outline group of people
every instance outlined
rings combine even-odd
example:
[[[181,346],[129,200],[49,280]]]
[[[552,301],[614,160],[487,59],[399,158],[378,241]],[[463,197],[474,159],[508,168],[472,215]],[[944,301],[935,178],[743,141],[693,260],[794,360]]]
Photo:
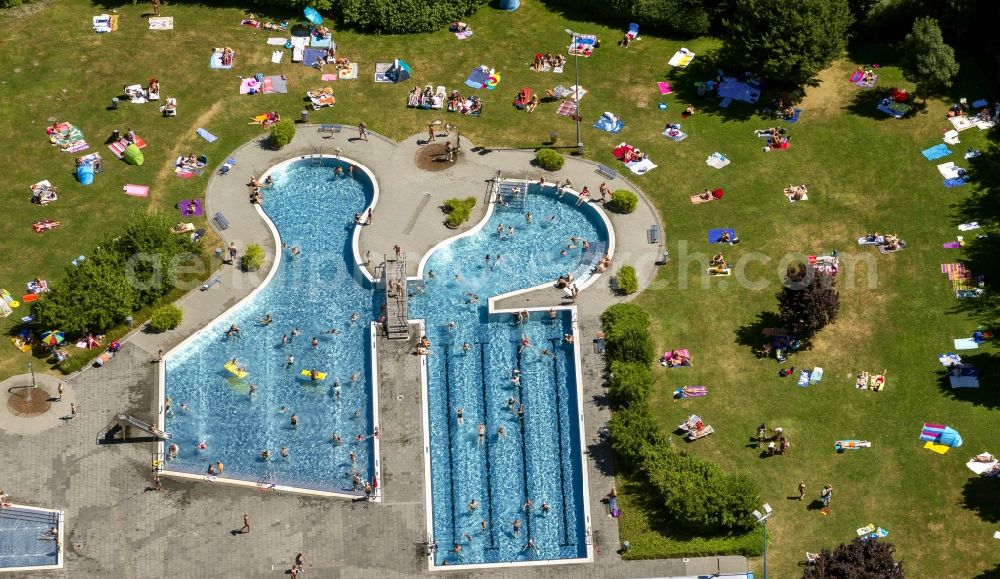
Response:
[[[716,274],[721,274],[726,272],[729,268],[729,267],[722,253],[718,252],[712,257],[709,263],[710,266],[709,273]]]
[[[407,99],[407,107],[426,109],[441,109],[444,105],[445,94],[441,93],[436,93],[431,85],[426,85],[422,91],[419,86],[415,86],[409,93]],[[459,91],[453,91],[452,96],[456,95]]]
[[[538,95],[529,89],[525,88],[519,91],[515,97],[513,104],[514,107],[521,110],[525,110],[529,113],[533,112],[540,102]]]
[[[808,184],[796,185],[791,184],[786,188],[784,189],[784,193],[793,201],[798,201],[802,199],[807,194],[808,190]]]
[[[554,55],[550,52],[543,53],[536,53],[532,62],[531,69],[535,71],[542,71],[551,69],[556,70],[563,68],[567,60],[565,56],[561,54]]]
[[[766,451],[768,456],[773,456],[776,454],[786,454],[790,448],[790,441],[784,434],[784,429],[781,427],[775,427],[768,435],[768,429],[765,422],[758,427],[756,438],[757,448],[762,448],[766,445]]]
[[[262,190],[273,186],[273,180],[269,174],[263,181],[258,180],[256,177],[252,176],[247,186],[251,188],[250,201],[253,204],[259,204],[263,202],[263,195]]]
[[[448,112],[459,112],[466,115],[481,115],[483,104],[481,99],[475,95],[471,95],[468,99],[464,99],[459,90],[452,90],[448,98],[447,105]]]

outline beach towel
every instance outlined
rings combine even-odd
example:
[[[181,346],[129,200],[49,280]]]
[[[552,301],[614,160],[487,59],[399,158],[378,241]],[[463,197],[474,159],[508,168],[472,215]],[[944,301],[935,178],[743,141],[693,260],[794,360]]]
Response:
[[[882,245],[885,241],[884,236],[880,235],[876,236],[865,236],[858,238],[858,245]]]
[[[579,87],[576,85],[572,85],[567,88],[562,97],[563,98],[567,98],[574,101],[578,101],[582,99],[589,91],[581,86]]]
[[[394,64],[390,62],[381,62],[375,64],[375,75],[374,82],[379,83],[393,83],[393,81],[388,78],[386,74]]]
[[[324,73],[326,74],[321,75],[321,80],[324,81],[330,81],[337,80],[337,77],[338,78],[336,74]]]
[[[935,453],[943,455],[949,451],[951,447],[941,444],[937,444],[929,441],[924,444],[923,448],[930,450]]]
[[[810,385],[810,374],[809,370],[800,370],[800,374],[797,383],[797,387],[806,387]]]
[[[938,359],[941,364],[946,367],[959,364],[961,363],[961,357],[956,353],[943,353],[938,355]]]
[[[962,175],[962,176],[946,179],[943,181],[943,185],[947,188],[952,188],[962,186],[969,182],[969,175]]]
[[[809,378],[809,384],[812,385],[819,383],[822,379],[823,375],[823,368],[819,367],[815,367],[811,372]]]
[[[284,51],[280,50],[276,50],[272,52],[271,63],[280,63],[284,55]]]
[[[939,144],[922,151],[922,155],[928,160],[933,161],[951,154],[953,152],[944,144]]]
[[[878,75],[870,75],[870,80],[866,81],[864,80],[865,72],[861,70],[855,70],[849,79],[851,83],[862,88],[873,88],[876,84]]]
[[[240,85],[239,90],[239,94],[243,95],[248,94],[255,94],[260,92],[260,85],[255,78],[250,77],[242,79]]]
[[[302,64],[309,67],[313,67],[316,63],[318,59],[325,63],[326,51],[325,49],[313,48],[306,48],[303,53]]]
[[[479,89],[485,86],[489,77],[489,73],[480,67],[477,67],[470,72],[465,82],[466,85],[474,89]]]
[[[288,91],[287,80],[281,76],[270,76],[264,78],[263,89],[264,94],[270,94],[274,93],[281,94],[287,94]]]
[[[155,16],[153,17],[149,17],[148,22],[150,30],[173,30],[173,16]]]
[[[948,375],[951,388],[979,388],[978,371],[974,366],[966,364],[953,367],[948,370]]]
[[[463,31],[458,31],[454,32],[455,37],[460,40],[464,40],[469,38],[473,36],[473,30],[468,28]]]
[[[671,94],[672,90],[670,84],[667,82],[658,82],[657,87],[661,95]]]
[[[962,131],[971,128],[976,125],[966,116],[956,116],[954,117],[949,117],[948,120],[952,125],[956,131]]]
[[[945,143],[949,144],[956,145],[960,143],[959,135],[957,131],[953,130],[950,130],[945,132],[942,138]]]
[[[679,398],[702,397],[707,396],[707,387],[703,386],[684,386],[676,389],[674,395],[675,398]]]
[[[350,63],[348,67],[339,69],[338,74],[338,78],[341,80],[353,80],[358,79],[359,71],[359,67],[358,63]]]
[[[982,120],[977,119],[974,124],[980,130],[987,130],[993,128],[996,124],[996,122],[992,120],[988,121]]]
[[[732,239],[736,239],[736,234],[735,229],[731,228],[717,228],[708,230],[708,243],[719,243],[722,237],[723,233],[728,233],[731,240]]]
[[[97,15],[92,17],[92,27],[96,33],[108,33],[112,31],[111,22],[111,17],[107,14]]]
[[[972,222],[970,222],[958,225],[958,229],[963,232],[978,229],[981,227],[977,220]]]
[[[878,104],[877,109],[895,118],[900,119],[904,117],[909,112],[911,107],[904,103],[898,103],[890,99],[884,99]]]
[[[717,94],[722,98],[742,101],[752,104],[756,103],[761,95],[761,90],[754,85],[736,80],[735,78],[727,77],[718,85]],[[729,105],[720,105],[724,108]]]
[[[567,100],[562,102],[556,112],[556,114],[567,116],[572,116],[576,114],[578,107],[577,103],[571,100]]]
[[[835,449],[839,452],[850,449],[870,448],[873,444],[869,441],[848,439],[843,440],[837,440],[835,443]]]
[[[688,137],[687,133],[685,133],[679,129],[673,128],[666,128],[661,134],[670,139],[676,141],[682,141]]]
[[[627,167],[636,175],[641,175],[646,173],[657,167],[649,158],[638,161],[633,161],[624,165]]]
[[[198,128],[196,131],[197,134],[207,141],[211,143],[219,138],[206,130],[202,128]]]
[[[717,169],[720,169],[730,164],[731,161],[723,154],[719,152],[716,152],[709,156],[706,161],[706,164]]]
[[[577,55],[585,57],[589,57],[593,52],[596,42],[596,35],[590,34],[586,35],[574,35],[570,45],[568,47],[568,55]]]
[[[928,423],[924,423],[919,439],[923,441],[936,442],[945,430],[946,426],[941,424]]]
[[[795,108],[791,117],[783,119],[788,123],[797,123],[800,117],[802,109],[798,108]]]
[[[317,48],[333,48],[332,37],[328,36],[323,38],[312,36],[310,42],[310,46]]]
[[[269,45],[280,46],[284,46],[289,40],[283,37],[269,37],[265,43]]]
[[[132,184],[127,184],[123,186],[123,191],[126,195],[140,197],[144,197],[148,196],[149,190],[149,186]]]
[[[604,115],[595,122],[593,126],[598,129],[611,133],[619,133],[624,127],[624,122],[615,117],[609,117]]]
[[[680,68],[686,68],[693,60],[696,54],[685,48],[681,48],[672,56],[668,62],[668,65]]]
[[[59,123],[53,130],[50,126],[47,131],[51,144],[58,147],[63,151],[73,153],[88,149],[89,145],[85,140],[81,130],[68,122]]]
[[[178,204],[178,209],[182,216],[199,216],[203,214],[203,210],[202,201],[199,199],[182,199]]]
[[[233,56],[233,61],[228,65],[224,65],[222,61],[223,59],[223,54],[220,50],[219,52],[213,52],[210,58],[210,68],[215,69],[232,69],[233,65],[235,61],[235,52]]]
[[[693,204],[700,204],[722,199],[724,195],[724,190],[720,188],[712,190],[710,194],[707,199],[702,197],[702,194],[693,195],[689,197],[692,203]]]
[[[1000,462],[995,459],[988,462],[978,461],[973,459],[966,463],[966,466],[976,474],[980,476],[991,471],[997,467]]]
[[[954,162],[948,162],[937,165],[937,169],[945,179],[952,179],[964,175],[965,169],[956,166]]]
[[[125,149],[128,147],[129,143],[124,137],[117,141],[108,145],[108,147],[119,159],[123,158]],[[135,146],[140,149],[145,148],[146,144],[142,138],[138,136],[136,136]]]

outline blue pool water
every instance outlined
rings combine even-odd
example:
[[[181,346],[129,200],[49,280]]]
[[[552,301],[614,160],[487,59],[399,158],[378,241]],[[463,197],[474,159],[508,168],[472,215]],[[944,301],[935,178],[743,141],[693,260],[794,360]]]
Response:
[[[55,541],[42,537],[53,527],[58,527],[59,522],[58,513],[17,508],[0,509],[0,569],[5,568],[58,565],[58,549]]]
[[[353,470],[364,480],[373,480],[375,457],[369,436],[373,430],[371,395],[370,322],[378,317],[379,304],[374,301],[372,288],[356,270],[351,246],[354,213],[362,213],[372,200],[373,186],[363,171],[354,171],[354,178],[334,176],[332,166],[345,163],[329,159],[322,161],[300,161],[277,168],[272,174],[275,186],[266,191],[262,207],[277,228],[282,242],[302,249],[299,257],[284,249],[280,266],[271,282],[251,300],[225,316],[180,350],[173,351],[166,361],[166,395],[173,400],[165,426],[180,449],[179,456],[168,465],[171,470],[206,474],[208,465],[222,460],[226,477],[338,492],[352,492]],[[235,356],[250,374],[241,381],[222,367]],[[325,380],[314,382],[300,375],[302,369],[315,369],[329,374]],[[225,331],[234,323],[240,327],[242,337],[225,338]],[[269,313],[274,321],[266,327],[258,322]],[[336,432],[344,442],[339,446],[329,439]],[[270,460],[262,460],[259,453],[266,449],[272,454]],[[299,419],[297,429],[289,424],[292,413]],[[256,395],[249,394],[249,384],[256,384]],[[280,455],[281,446],[289,450],[287,459]],[[319,339],[317,348],[310,345],[313,337]],[[208,447],[203,451],[196,447],[203,441]],[[291,341],[284,345],[282,335],[288,335]],[[296,327],[302,333],[291,336]],[[337,334],[323,333],[336,328]]]
[[[575,271],[577,280],[602,255],[608,238],[606,227],[591,207],[574,207],[575,197],[557,198],[548,187],[544,193],[532,184],[524,207],[498,208],[482,230],[436,250],[424,267],[425,292],[411,298],[411,317],[424,318],[432,349],[427,361],[432,490],[433,536],[438,545],[436,563],[461,564],[577,558],[586,556],[584,503],[574,346],[561,339],[573,330],[569,312],[563,311],[551,320],[547,312],[534,312],[526,322],[517,325],[510,314],[487,314],[486,303],[489,297],[554,281],[559,275]],[[513,368],[520,369],[520,388],[510,380]],[[481,442],[477,430],[481,422],[487,431]],[[456,544],[463,546],[461,557],[452,552]],[[460,425],[455,413],[461,407],[464,421]],[[520,532],[514,533],[514,519],[520,519]],[[530,346],[521,350],[521,341],[526,335]],[[530,225],[524,216],[529,210],[534,218]],[[592,248],[586,253],[582,246],[585,238]],[[479,504],[474,511],[467,506],[473,499]],[[470,293],[478,295],[478,302],[470,303]],[[507,235],[507,226],[514,225],[514,235]],[[523,420],[516,412],[524,404]],[[525,510],[527,498],[534,504]],[[504,234],[497,233],[502,222]],[[529,538],[537,548],[528,547]]]

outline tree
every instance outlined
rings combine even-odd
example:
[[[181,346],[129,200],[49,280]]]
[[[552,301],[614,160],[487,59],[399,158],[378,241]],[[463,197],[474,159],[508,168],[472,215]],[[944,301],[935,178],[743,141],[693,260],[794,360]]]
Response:
[[[833,275],[821,272],[800,262],[789,265],[782,289],[777,295],[779,311],[779,316],[784,323],[786,328],[801,338],[808,338],[834,320],[839,310],[839,293],[836,288],[836,279]]]
[[[840,545],[832,551],[824,548],[814,566],[805,568],[802,579],[842,579],[855,577],[869,579],[903,579],[905,575],[902,564],[894,561],[894,547],[892,543],[881,540],[862,540],[858,538],[849,543]]]
[[[394,34],[433,31],[476,12],[481,7],[486,4],[488,0],[341,0],[339,3],[344,23],[375,32]]]
[[[918,92],[925,101],[929,93],[949,88],[959,69],[959,65],[955,60],[954,50],[944,42],[941,30],[936,19],[928,17],[915,19],[911,32],[904,39],[902,48],[903,58],[903,70],[905,78],[916,83]]]
[[[723,55],[725,60],[743,70],[756,72],[775,84],[791,87],[798,87],[814,82],[815,75],[840,56],[845,48],[849,29],[853,21],[847,0],[800,0],[792,4],[784,0],[734,0],[731,18],[723,19]]]

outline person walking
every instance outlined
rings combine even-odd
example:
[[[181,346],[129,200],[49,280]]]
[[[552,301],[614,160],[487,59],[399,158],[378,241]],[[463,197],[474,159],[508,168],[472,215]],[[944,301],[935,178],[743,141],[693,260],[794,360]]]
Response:
[[[300,552],[295,556],[295,561],[294,568],[300,572],[304,570],[304,553]]]
[[[826,484],[822,490],[820,495],[820,499],[823,505],[823,511],[826,515],[829,511],[829,507],[832,497],[832,492],[833,488],[831,484]]]
[[[249,534],[251,531],[251,526],[249,517],[248,513],[245,512],[243,516],[243,526],[240,531],[241,534]]]
[[[57,387],[57,402],[61,402],[63,397],[64,391],[64,382],[60,382]]]
[[[154,488],[155,491],[163,491],[162,484],[159,474],[155,474],[153,478]]]
[[[367,143],[368,139],[368,127],[366,123],[362,121],[358,126],[359,139],[364,139]]]
[[[70,418],[73,419],[77,418],[78,414],[75,404],[76,403],[71,403],[70,414]]]
[[[435,134],[435,128],[434,130],[435,125],[433,123],[429,123],[427,127],[428,134],[427,143],[436,141]]]
[[[798,486],[799,494],[799,499],[797,500],[801,501],[804,500],[804,497],[806,493],[806,485],[804,481],[805,480],[801,480]]]
[[[159,16],[160,14],[161,0],[151,0],[151,4],[154,16]]]
[[[235,242],[231,242],[230,247],[229,245],[228,251],[230,258],[230,263],[234,265],[238,252]]]

